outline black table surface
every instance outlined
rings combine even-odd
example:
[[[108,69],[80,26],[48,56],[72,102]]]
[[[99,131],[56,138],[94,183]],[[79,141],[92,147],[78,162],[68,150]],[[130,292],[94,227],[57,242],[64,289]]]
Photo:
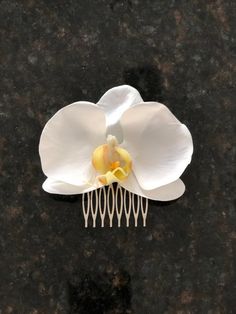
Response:
[[[198,313],[209,314],[236,313],[236,278],[235,274],[236,226],[236,212],[233,205],[235,190],[234,169],[235,129],[235,93],[233,83],[235,79],[235,1],[224,1],[126,0],[66,0],[1,0],[0,5],[1,61],[0,148],[0,313],[41,314],[57,313],[106,314],[132,313],[137,314],[184,314]],[[167,105],[181,121],[187,125],[192,133],[195,149],[192,162],[182,177],[187,187],[186,192],[180,199],[168,203],[150,202],[147,227],[95,228],[84,229],[80,196],[52,196],[42,190],[41,186],[45,178],[42,172],[38,152],[39,137],[46,122],[59,108],[78,100],[86,100],[96,102],[107,89],[122,84],[129,84],[137,88],[145,100],[157,100]]]

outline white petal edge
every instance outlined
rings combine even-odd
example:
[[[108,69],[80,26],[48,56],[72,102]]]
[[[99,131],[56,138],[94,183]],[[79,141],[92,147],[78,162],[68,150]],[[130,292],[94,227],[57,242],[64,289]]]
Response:
[[[182,180],[181,179],[177,179],[177,180],[168,184],[152,190],[146,190],[142,189],[134,175],[135,174],[130,174],[128,178],[120,183],[121,186],[127,190],[131,192],[140,196],[145,197],[152,200],[161,201],[169,201],[174,200],[180,197],[184,194],[185,190],[185,186]]]
[[[105,115],[101,108],[90,102],[76,102],[59,110],[46,124],[42,132],[39,145],[39,152],[43,171],[46,176],[56,181],[60,181],[75,185],[84,185],[91,181],[91,177],[93,174],[93,170],[91,162],[92,153],[95,148],[105,142],[106,138]]]
[[[154,102],[145,102],[129,109],[121,116],[121,124],[124,136],[124,141],[121,146],[125,148],[131,155],[133,164],[133,170],[140,185],[144,190],[151,190],[168,184],[177,180],[190,162],[193,151],[193,146],[191,134],[185,125],[180,123],[178,119],[173,115],[167,107],[162,104]]]
[[[125,111],[139,103],[144,102],[139,92],[134,87],[127,85],[122,85],[110,89],[101,97],[97,104],[100,107],[104,110],[106,116],[107,134],[111,134],[117,137],[117,138],[120,143],[123,139],[122,130],[119,122],[120,118]]]
[[[96,189],[98,188],[96,186],[86,185],[82,185],[78,186],[69,184],[65,182],[60,181],[47,178],[44,182],[42,186],[44,190],[45,191],[52,194],[71,195],[86,193]]]

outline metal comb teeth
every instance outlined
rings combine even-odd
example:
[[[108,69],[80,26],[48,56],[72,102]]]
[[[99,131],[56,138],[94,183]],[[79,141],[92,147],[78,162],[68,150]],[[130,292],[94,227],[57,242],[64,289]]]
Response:
[[[92,224],[93,229],[98,225],[97,220],[100,220],[100,226],[104,227],[108,220],[108,225],[112,228],[116,222],[118,227],[120,227],[122,223],[125,223],[126,227],[130,227],[130,220],[133,221],[135,228],[138,224],[140,212],[142,217],[142,223],[143,227],[146,227],[146,223],[148,210],[148,199],[137,195],[130,192],[124,189],[118,184],[116,185],[112,184],[107,187],[103,187],[99,189],[86,193],[82,194],[82,206],[85,224],[85,228]]]

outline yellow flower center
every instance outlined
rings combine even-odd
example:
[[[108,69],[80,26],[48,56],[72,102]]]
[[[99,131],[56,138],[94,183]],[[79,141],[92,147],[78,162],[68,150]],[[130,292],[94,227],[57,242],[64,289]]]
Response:
[[[94,167],[99,174],[98,179],[103,185],[108,185],[114,182],[118,182],[126,179],[131,171],[132,167],[132,162],[130,154],[124,149],[118,146],[118,143],[116,137],[109,134],[107,138],[107,143],[100,146],[95,149],[92,155],[92,163]]]

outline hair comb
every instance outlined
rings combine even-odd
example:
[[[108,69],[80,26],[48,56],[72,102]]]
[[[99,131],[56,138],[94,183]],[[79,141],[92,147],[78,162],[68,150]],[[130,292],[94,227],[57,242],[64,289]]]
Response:
[[[42,169],[47,178],[43,184],[43,189],[50,193],[69,195],[74,194],[82,194],[82,206],[85,228],[101,226],[117,227],[133,225],[137,227],[139,223],[145,227],[147,223],[148,205],[148,199],[163,201],[170,201],[178,198],[185,192],[185,186],[180,177],[191,160],[193,149],[192,137],[187,127],[178,120],[165,105],[157,102],[145,102],[137,90],[127,84],[112,88],[105,93],[96,104],[85,101],[78,101],[60,109],[46,124],[41,135],[39,147]]]
[[[118,184],[112,184],[105,188],[105,186],[87,193],[82,193],[82,206],[85,224],[85,228],[89,227],[91,224],[94,229],[98,224],[98,218],[100,227],[104,227],[107,222],[108,227],[112,227],[116,224],[119,228],[123,225],[129,228],[131,220],[136,228],[139,220],[140,213],[142,217],[142,226],[146,228],[146,223],[148,211],[148,199],[130,192],[124,189]]]

